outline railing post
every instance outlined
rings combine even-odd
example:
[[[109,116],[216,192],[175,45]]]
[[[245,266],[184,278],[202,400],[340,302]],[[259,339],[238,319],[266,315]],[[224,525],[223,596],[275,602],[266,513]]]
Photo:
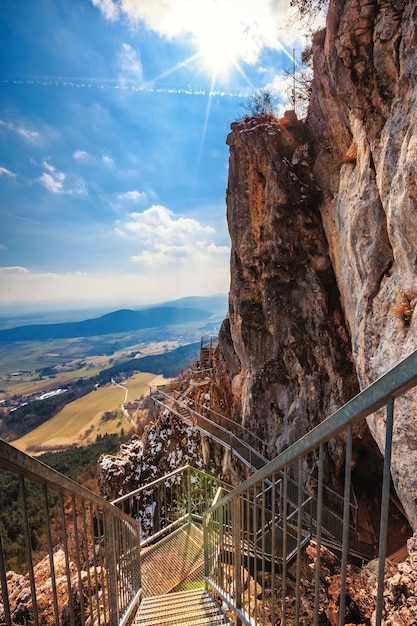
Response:
[[[191,472],[190,468],[187,468],[187,498],[188,502],[187,503],[188,523],[190,524],[192,521],[192,512],[191,481]]]
[[[0,588],[2,595],[2,599],[4,610],[5,626],[12,626],[12,621],[10,611],[9,596],[8,591],[5,560],[2,537],[2,528],[0,525]]]
[[[105,549],[107,564],[109,607],[110,614],[109,619],[109,626],[118,626],[120,619],[118,597],[118,576],[117,569],[116,546],[116,530],[114,526],[115,522],[114,518],[106,510],[105,515],[104,523],[105,543]]]
[[[233,502],[233,532],[234,554],[234,569],[235,589],[234,587],[235,595],[235,605],[237,610],[240,611],[242,607],[242,596],[241,573],[241,550],[242,546],[241,535],[242,522],[241,515],[241,506],[240,497],[236,497]],[[237,616],[237,626],[241,626],[241,620]]]
[[[382,623],[383,597],[384,585],[385,565],[389,507],[390,485],[390,474],[393,428],[394,406],[394,398],[388,400],[386,411],[386,431],[384,457],[383,480],[381,502],[380,529],[378,565],[378,582],[375,624],[378,626]]]
[[[346,594],[348,556],[349,542],[349,530],[350,508],[351,480],[352,439],[352,425],[348,423],[346,434],[345,470],[344,500],[343,519],[342,544],[341,584],[340,589],[339,620],[339,626],[343,626],[345,622]]]

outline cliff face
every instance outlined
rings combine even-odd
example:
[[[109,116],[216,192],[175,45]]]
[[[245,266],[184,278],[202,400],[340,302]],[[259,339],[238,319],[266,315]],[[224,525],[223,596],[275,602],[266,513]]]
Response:
[[[275,455],[355,394],[357,385],[364,388],[417,347],[415,305],[417,301],[417,10],[414,0],[339,0],[330,3],[326,30],[315,35],[313,92],[307,122],[303,124],[288,116],[279,122],[269,117],[247,118],[231,126],[227,214],[232,245],[229,315],[221,330],[216,372],[218,401],[246,426],[268,441],[270,455]],[[417,528],[417,405],[413,395],[396,404],[393,468],[393,480],[412,527]],[[383,417],[369,418],[369,430],[383,453],[385,431]],[[337,445],[329,461],[340,467],[343,454]]]
[[[230,376],[235,418],[268,443],[269,456],[274,456],[309,430],[357,391],[357,382],[335,278],[328,254],[327,244],[318,210],[318,192],[309,164],[311,160],[305,126],[293,117],[278,121],[270,116],[245,119],[234,124],[227,141],[230,146],[229,179],[227,194],[227,215],[232,244],[231,257],[231,282],[229,298],[229,317],[222,328],[220,346],[223,361]],[[332,451],[332,462],[339,466],[343,459],[342,448]]]
[[[316,155],[313,174],[322,191],[320,210],[346,321],[350,330],[352,350],[361,387],[367,386],[417,347],[417,317],[414,312],[417,298],[417,8],[414,0],[347,0],[330,4],[325,37],[317,37],[314,46],[314,70],[313,93],[308,124],[313,136]],[[396,404],[392,479],[414,530],[417,526],[417,402],[415,394]],[[379,415],[367,421],[380,450],[384,450],[384,419]]]

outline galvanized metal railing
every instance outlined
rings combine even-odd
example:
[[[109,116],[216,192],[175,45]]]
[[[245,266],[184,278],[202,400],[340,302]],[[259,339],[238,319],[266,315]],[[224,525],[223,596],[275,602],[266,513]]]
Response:
[[[339,626],[345,625],[346,592],[349,552],[352,541],[351,473],[353,427],[366,417],[385,407],[386,432],[380,514],[378,587],[375,605],[375,625],[380,626],[382,621],[384,574],[387,540],[388,511],[390,491],[390,466],[395,399],[417,385],[417,351],[400,363],[299,440],[210,508],[203,517],[206,552],[206,582],[223,600],[235,614],[238,624],[271,626],[277,623],[300,625],[301,621],[301,589],[303,545],[313,536],[317,544],[314,579],[312,583],[315,590],[314,625],[318,626],[320,617],[321,546],[329,539],[327,532],[329,523],[323,516],[330,514],[324,503],[324,446],[335,437],[342,435],[346,438],[343,511],[333,513],[339,520],[341,552],[341,589],[339,607]],[[318,460],[317,484],[312,495],[306,494],[303,467],[308,455],[315,450]],[[294,479],[298,484],[296,507],[291,490]],[[288,573],[293,556],[295,572]]]
[[[195,521],[201,524],[204,511],[208,509],[219,496],[230,491],[232,487],[223,481],[189,465],[186,465],[113,501],[113,504],[120,508],[130,516],[138,519],[141,530],[141,546],[151,543],[178,526]]]
[[[195,426],[203,433],[221,445],[226,447],[254,472],[260,469],[267,461],[266,457],[253,446],[255,445],[264,451],[265,447],[265,442],[243,426],[226,417],[215,412],[209,408],[197,404],[191,399],[186,397],[179,391],[172,391],[150,386],[150,395],[154,403],[173,413],[190,424]]]
[[[29,592],[26,599],[25,623],[37,626],[45,622],[45,610],[53,611],[48,620],[58,626],[65,624],[124,626],[137,606],[141,594],[140,559],[140,539],[139,526],[135,520],[110,503],[0,439],[0,470],[5,481],[16,480],[19,485],[20,516],[16,520],[15,534],[24,545],[26,557],[24,570],[27,574]],[[7,573],[11,568],[11,546],[5,535],[5,529],[0,526],[0,589],[6,626],[16,623],[15,607],[10,604],[13,580]],[[42,558],[44,574],[40,571]]]

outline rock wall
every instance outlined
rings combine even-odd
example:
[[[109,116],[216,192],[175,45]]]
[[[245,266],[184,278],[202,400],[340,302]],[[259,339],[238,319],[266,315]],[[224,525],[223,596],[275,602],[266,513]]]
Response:
[[[346,321],[350,332],[353,355],[361,388],[365,387],[417,348],[417,317],[414,311],[417,299],[417,7],[414,0],[346,0],[330,3],[326,30],[314,38],[314,79],[308,125],[314,139],[315,159],[314,176],[323,193],[320,209]],[[417,400],[413,393],[396,405],[392,474],[396,488],[413,528],[417,527]],[[378,414],[367,420],[371,431],[382,453],[384,449],[385,426],[383,417]]]
[[[306,126],[290,115],[279,121],[268,115],[245,119],[233,124],[227,142],[230,147],[229,176],[227,194],[227,216],[232,245],[231,254],[231,280],[228,318],[221,328],[218,361],[218,387],[225,378],[229,380],[232,399],[224,402],[232,407],[235,419],[267,442],[269,456],[273,457],[308,431],[357,392],[357,381],[338,291],[318,208],[319,193],[310,168],[311,153]],[[336,475],[343,462],[343,445],[336,446],[331,451],[329,478]]]
[[[234,122],[228,141],[230,149],[227,214],[232,245],[229,314],[222,327],[215,375],[217,384],[211,395],[239,421],[268,442],[270,457],[285,448],[353,395],[379,377],[417,347],[415,304],[417,299],[417,11],[415,0],[330,0],[326,29],[313,36],[314,76],[310,109],[305,125],[288,115],[279,121],[265,115]],[[415,393],[396,403],[392,478],[413,529],[417,529],[417,405]],[[385,419],[378,414],[368,420],[369,428],[382,454],[384,450]],[[344,452],[337,445],[328,461],[340,468]]]

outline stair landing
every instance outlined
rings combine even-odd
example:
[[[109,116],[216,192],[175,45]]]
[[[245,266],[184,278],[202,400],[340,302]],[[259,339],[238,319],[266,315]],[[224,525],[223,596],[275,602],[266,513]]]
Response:
[[[193,588],[204,585],[204,566],[203,533],[201,529],[193,524],[188,524],[173,532],[163,539],[142,551],[142,591],[145,598]]]

